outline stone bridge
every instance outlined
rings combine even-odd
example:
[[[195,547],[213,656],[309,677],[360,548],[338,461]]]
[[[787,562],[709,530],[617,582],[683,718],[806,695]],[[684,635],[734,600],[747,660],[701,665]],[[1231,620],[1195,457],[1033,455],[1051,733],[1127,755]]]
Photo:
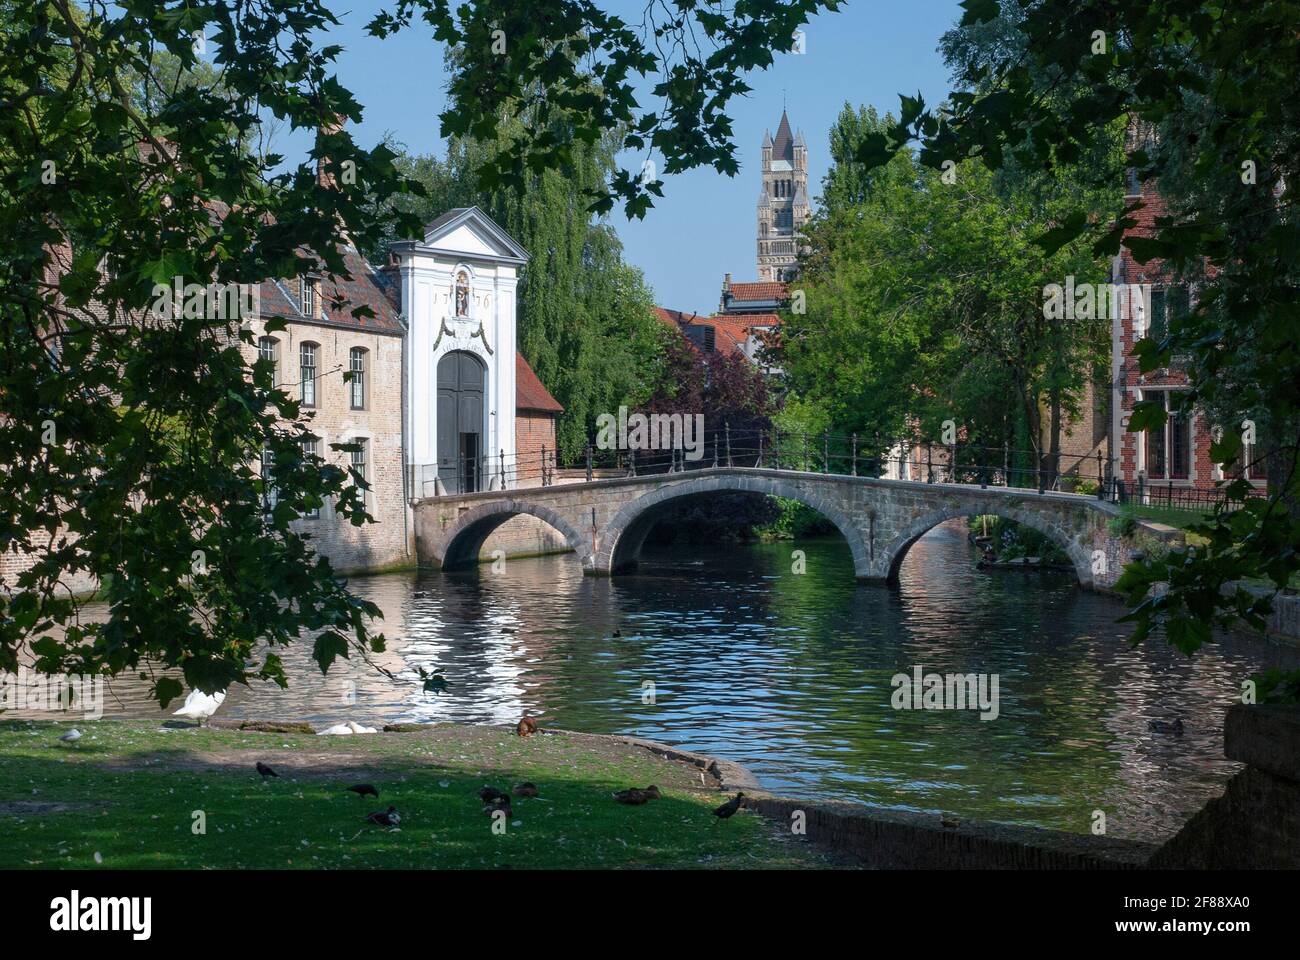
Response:
[[[552,527],[581,559],[586,574],[611,576],[634,568],[648,532],[670,508],[686,498],[708,498],[724,491],[768,495],[800,501],[834,524],[850,546],[857,579],[862,582],[894,582],[909,547],[937,524],[953,518],[985,514],[1003,516],[1039,531],[1064,548],[1083,586],[1109,587],[1127,560],[1125,545],[1107,532],[1107,522],[1119,513],[1118,507],[1089,496],[1001,487],[882,479],[759,468],[717,467],[691,471],[428,498],[416,502],[414,509],[417,554],[422,565],[451,569],[477,565],[485,541],[501,524],[520,514],[534,516]]]

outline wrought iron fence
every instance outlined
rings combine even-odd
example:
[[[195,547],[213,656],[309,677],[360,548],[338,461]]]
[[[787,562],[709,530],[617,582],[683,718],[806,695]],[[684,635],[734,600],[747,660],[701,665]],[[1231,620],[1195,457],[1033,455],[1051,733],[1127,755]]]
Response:
[[[960,443],[946,444],[912,438],[890,441],[856,435],[791,433],[773,429],[734,429],[726,423],[720,428],[705,431],[688,446],[672,445],[664,449],[603,449],[588,443],[580,459],[561,466],[556,450],[544,446],[537,451],[509,456],[502,452],[465,461],[457,467],[455,489],[439,477],[435,464],[420,467],[415,494],[423,497],[470,492],[467,488],[487,491],[620,477],[640,477],[728,467],[754,468],[934,483],[1016,488],[1039,492],[1073,492],[1113,502],[1205,513],[1226,499],[1226,491],[1114,477],[1109,461],[1099,450],[1050,452]],[[472,485],[460,479],[474,477]],[[1247,495],[1264,495],[1260,489]]]

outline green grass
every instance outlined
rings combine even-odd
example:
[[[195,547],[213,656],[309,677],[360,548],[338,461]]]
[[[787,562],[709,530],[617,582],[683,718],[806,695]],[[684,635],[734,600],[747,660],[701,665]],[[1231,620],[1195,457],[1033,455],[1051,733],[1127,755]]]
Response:
[[[1203,518],[1205,514],[1198,510],[1184,510],[1166,507],[1126,503],[1121,506],[1124,515],[1132,518],[1156,522],[1180,529],[1184,529]]]
[[[613,741],[560,735],[519,738],[502,728],[439,726],[424,732],[331,737],[188,729],[163,730],[157,722],[117,720],[75,724],[85,736],[74,746],[58,745],[56,737],[74,724],[0,720],[0,868],[322,869],[327,868],[785,868],[834,866],[817,850],[747,810],[725,822],[710,814],[722,797],[700,787],[698,770]],[[507,831],[496,836],[476,794],[486,782],[506,790],[524,779],[539,785],[541,797],[516,800]],[[621,806],[609,796],[614,789],[654,782],[665,796],[640,807]],[[396,832],[364,823],[365,813],[396,804],[403,818]],[[370,781],[381,790],[380,802],[346,793],[347,785]],[[253,769],[261,759],[282,775],[263,783]],[[194,833],[195,810],[206,816],[206,834]]]

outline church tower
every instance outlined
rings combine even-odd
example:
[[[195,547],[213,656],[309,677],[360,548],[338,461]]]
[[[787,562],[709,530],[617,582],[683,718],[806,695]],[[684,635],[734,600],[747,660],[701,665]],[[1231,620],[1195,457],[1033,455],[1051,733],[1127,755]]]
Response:
[[[758,203],[757,276],[760,281],[790,281],[797,274],[797,256],[800,247],[796,233],[806,224],[811,215],[807,192],[807,148],[801,133],[793,137],[787,115],[783,110],[775,139],[766,131],[762,147],[762,189]]]

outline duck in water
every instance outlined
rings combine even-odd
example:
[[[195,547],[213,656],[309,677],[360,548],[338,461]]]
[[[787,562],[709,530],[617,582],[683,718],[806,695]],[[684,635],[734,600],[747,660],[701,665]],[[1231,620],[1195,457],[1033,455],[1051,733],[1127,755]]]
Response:
[[[1169,734],[1181,737],[1184,733],[1184,725],[1181,718],[1177,718],[1171,722],[1158,720],[1150,720],[1148,726],[1151,731],[1156,733]]]

